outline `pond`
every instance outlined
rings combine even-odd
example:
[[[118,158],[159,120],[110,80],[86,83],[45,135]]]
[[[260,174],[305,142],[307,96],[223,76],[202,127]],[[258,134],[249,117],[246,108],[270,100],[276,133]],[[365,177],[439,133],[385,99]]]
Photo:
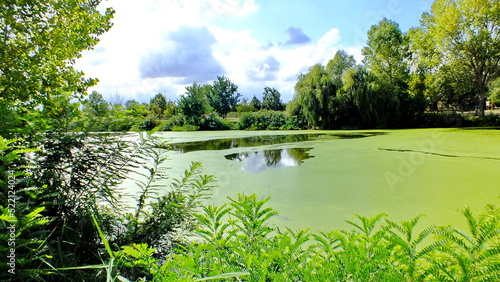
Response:
[[[171,149],[167,163],[170,177],[179,176],[193,160],[203,162],[204,173],[217,175],[218,185],[210,202],[217,204],[228,202],[227,197],[236,198],[238,193],[256,194],[261,198],[271,197],[268,204],[281,213],[272,219],[273,224],[298,229],[310,228],[314,231],[326,231],[349,227],[344,220],[350,220],[356,214],[371,216],[384,212],[394,221],[408,220],[419,214],[427,215],[422,220],[422,226],[431,224],[444,225],[450,224],[466,228],[459,211],[469,204],[476,213],[482,212],[486,204],[500,204],[500,130],[426,129],[406,130],[358,131],[275,131],[167,132],[155,133],[169,142]]]

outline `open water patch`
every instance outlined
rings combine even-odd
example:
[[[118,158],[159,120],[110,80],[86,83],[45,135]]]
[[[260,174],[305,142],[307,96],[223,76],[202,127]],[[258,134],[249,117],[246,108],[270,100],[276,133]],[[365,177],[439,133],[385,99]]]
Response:
[[[273,168],[283,167],[300,166],[305,159],[314,157],[307,152],[313,148],[287,148],[285,149],[279,149],[245,152],[230,154],[225,156],[226,159],[244,163],[242,169],[251,173],[256,174],[268,169]]]
[[[383,132],[348,132],[344,133],[327,133],[305,134],[268,135],[253,136],[249,137],[215,139],[199,141],[174,143],[170,143],[165,145],[177,152],[184,153],[197,151],[216,150],[224,150],[243,147],[254,147],[288,143],[292,143],[328,139],[353,139],[370,137],[383,134]]]

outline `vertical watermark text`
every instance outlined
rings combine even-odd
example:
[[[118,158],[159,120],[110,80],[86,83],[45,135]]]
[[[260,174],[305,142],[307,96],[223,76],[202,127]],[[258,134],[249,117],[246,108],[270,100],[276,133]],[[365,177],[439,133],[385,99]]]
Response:
[[[13,221],[8,221],[9,226],[7,227],[8,237],[8,243],[7,261],[8,269],[7,271],[11,274],[15,274],[16,266],[16,227]],[[8,202],[7,207],[7,215],[12,218],[15,218],[16,199],[15,190],[16,186],[16,182],[15,171],[9,168],[8,173],[8,185],[7,198]]]

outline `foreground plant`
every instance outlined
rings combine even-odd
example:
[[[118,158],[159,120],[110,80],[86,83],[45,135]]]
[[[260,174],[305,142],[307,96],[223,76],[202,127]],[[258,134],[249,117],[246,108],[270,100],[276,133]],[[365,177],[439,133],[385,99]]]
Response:
[[[437,229],[437,233],[446,244],[439,248],[438,256],[428,258],[432,265],[428,272],[439,281],[500,281],[500,209],[488,205],[486,212],[475,218],[470,208],[466,207],[462,212],[466,220],[468,227],[468,232],[451,227]]]
[[[500,274],[499,228],[500,210],[491,206],[485,213],[475,218],[467,208],[464,215],[471,228],[470,234],[451,228],[439,228],[432,226],[425,228],[416,228],[421,216],[399,223],[380,220],[387,215],[382,214],[372,217],[356,216],[356,221],[346,221],[355,228],[351,231],[340,230],[327,233],[311,234],[306,231],[295,232],[289,229],[283,232],[269,224],[269,220],[278,213],[265,205],[268,199],[258,200],[256,195],[238,195],[237,199],[229,198],[229,203],[221,206],[206,205],[196,215],[198,226],[196,232],[204,241],[194,242],[158,260],[151,261],[154,251],[146,245],[124,247],[129,267],[141,267],[152,281],[200,281],[216,279],[227,281],[303,281],[497,281]]]

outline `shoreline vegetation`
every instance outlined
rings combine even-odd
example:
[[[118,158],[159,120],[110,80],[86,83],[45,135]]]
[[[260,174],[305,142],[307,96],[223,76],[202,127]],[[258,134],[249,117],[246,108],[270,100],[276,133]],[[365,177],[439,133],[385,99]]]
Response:
[[[272,227],[267,221],[278,213],[255,195],[239,195],[220,206],[204,205],[217,185],[215,175],[203,175],[201,164],[195,161],[176,179],[166,180],[163,163],[167,162],[165,144],[144,133],[138,141],[125,140],[124,134],[92,134],[98,131],[237,130],[362,129],[437,127],[500,127],[500,114],[486,114],[488,106],[500,104],[500,1],[436,0],[428,13],[424,13],[419,27],[403,32],[395,22],[385,18],[370,28],[361,63],[341,49],[325,66],[317,64],[297,76],[293,99],[285,105],[278,90],[265,86],[261,98],[244,99],[230,78],[218,76],[212,84],[201,85],[194,82],[177,101],[167,101],[163,94],[156,94],[149,103],[106,101],[101,93],[88,91],[99,81],[73,68],[76,59],[97,45],[100,36],[112,28],[113,8],[99,9],[100,0],[24,1],[6,1],[0,10],[0,186],[0,250],[3,258],[0,270],[0,281],[201,281],[214,280],[243,281],[498,281],[500,277],[500,209],[489,205],[481,215],[465,207],[462,213],[468,226],[467,230],[457,230],[451,226],[419,228],[420,216],[400,222],[388,221],[383,213],[370,217],[359,216],[348,222],[353,229],[314,233]],[[126,180],[135,183],[138,193],[131,196],[118,187]],[[131,199],[136,203],[131,209],[122,203]],[[474,115],[458,114],[465,111],[474,111]]]
[[[491,205],[486,206],[484,212],[476,216],[467,206],[461,211],[468,230],[459,230],[451,226],[422,226],[418,224],[423,214],[401,222],[388,221],[386,213],[367,217],[359,215],[347,221],[351,229],[312,233],[307,230],[292,230],[271,225],[268,220],[280,214],[266,204],[269,198],[240,194],[235,198],[228,198],[227,203],[217,206],[203,204],[217,186],[216,177],[202,174],[201,163],[193,163],[180,178],[166,180],[162,163],[166,162],[167,145],[147,135],[134,143],[120,141],[121,136],[102,134],[100,138],[109,138],[103,147],[115,156],[112,168],[125,167],[120,174],[110,174],[110,170],[96,170],[97,174],[84,174],[73,180],[79,182],[61,189],[56,196],[48,187],[34,191],[28,188],[17,190],[18,198],[31,197],[32,201],[42,200],[43,205],[22,217],[15,216],[30,204],[18,201],[15,214],[10,214],[3,209],[2,221],[16,222],[15,255],[24,259],[15,261],[15,277],[46,281],[81,280],[132,281],[203,281],[217,279],[221,281],[262,281],[372,280],[377,281],[492,281],[500,277],[500,209]],[[1,160],[22,159],[24,153],[12,142],[2,143],[3,152],[10,152]],[[138,191],[137,195],[129,195],[115,187],[123,179],[133,179]],[[49,197],[65,198],[58,208],[66,211],[58,215],[43,214],[48,210],[55,210],[47,201]],[[92,159],[92,144],[85,144],[80,150],[87,151],[85,155],[74,154],[68,161],[79,163],[84,159]],[[122,202],[131,198],[136,202],[133,208],[124,210]],[[86,196],[75,197],[66,188],[84,190]],[[60,223],[72,231],[53,235]],[[17,184],[28,180],[31,175],[17,175]],[[51,174],[50,180],[58,180],[69,172],[64,172],[58,176]],[[74,135],[63,134],[59,138],[82,138]],[[149,173],[141,173],[132,169],[140,166]],[[2,234],[2,240],[8,241],[8,235]],[[94,167],[94,161],[85,163]]]

